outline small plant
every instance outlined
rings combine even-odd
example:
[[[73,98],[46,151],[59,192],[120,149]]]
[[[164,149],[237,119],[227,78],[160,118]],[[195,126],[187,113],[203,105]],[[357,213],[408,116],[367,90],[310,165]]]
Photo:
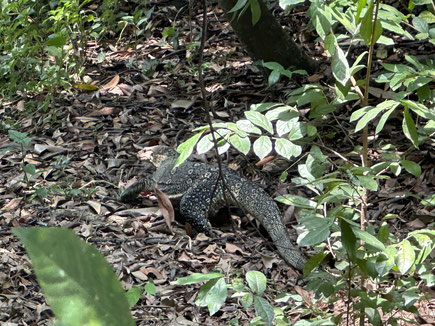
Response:
[[[202,285],[195,300],[195,304],[201,307],[207,307],[209,311],[210,315],[214,315],[222,306],[225,302],[228,296],[228,289],[233,292],[231,297],[238,298],[244,309],[248,309],[253,306],[258,316],[251,321],[250,325],[273,325],[274,322],[277,325],[288,325],[288,322],[282,309],[273,306],[268,299],[265,298],[264,294],[267,287],[267,280],[264,274],[258,271],[247,271],[245,278],[246,283],[240,278],[236,278],[232,279],[231,283],[226,283],[223,275],[219,273],[194,273],[186,277],[180,278],[173,284],[180,285],[186,285],[200,283],[205,281],[206,283]],[[273,301],[278,302],[285,301],[292,297],[281,295]],[[300,300],[300,298],[295,299]]]
[[[9,130],[8,133],[10,138],[16,143],[20,146],[20,150],[22,154],[22,158],[20,164],[22,167],[24,174],[24,180],[29,187],[30,183],[30,178],[37,173],[37,172],[36,168],[34,164],[31,164],[25,163],[25,157],[26,149],[30,144],[33,139],[34,138],[28,137],[28,133],[17,132],[19,131],[13,130]]]

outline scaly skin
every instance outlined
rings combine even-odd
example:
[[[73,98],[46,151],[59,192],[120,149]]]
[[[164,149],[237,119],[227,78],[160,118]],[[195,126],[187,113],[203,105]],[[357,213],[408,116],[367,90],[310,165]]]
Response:
[[[238,206],[259,221],[268,232],[283,259],[291,266],[300,271],[303,269],[306,259],[299,249],[293,244],[281,219],[281,213],[275,201],[258,185],[242,177],[229,168],[223,167],[225,183],[233,195],[232,197],[224,187],[222,181],[217,182],[219,175],[218,167],[190,161],[186,161],[175,169],[174,167],[177,157],[176,151],[166,146],[156,146],[151,156],[151,161],[156,167],[156,171],[153,176],[149,176],[131,185],[120,195],[120,200],[124,202],[132,201],[143,191],[150,192],[156,187],[165,193],[171,199],[181,199],[180,206],[180,212],[197,232],[202,232],[209,235],[211,231],[207,216],[212,216],[221,208],[228,205]]]

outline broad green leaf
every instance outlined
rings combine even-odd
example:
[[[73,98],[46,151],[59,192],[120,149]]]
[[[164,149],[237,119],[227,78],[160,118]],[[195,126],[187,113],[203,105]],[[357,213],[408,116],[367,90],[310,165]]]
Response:
[[[127,291],[126,295],[129,305],[130,308],[134,307],[139,300],[142,294],[142,290],[138,287],[137,286],[133,286],[130,290]]]
[[[417,177],[419,177],[421,174],[421,168],[419,164],[415,162],[407,160],[401,160],[400,162],[403,167],[404,167],[406,171],[412,174]]]
[[[178,158],[174,167],[174,168],[180,165],[181,164],[191,155],[196,144],[204,132],[204,130],[200,132],[191,137],[187,140],[178,146],[177,151],[180,154]]]
[[[340,47],[337,47],[336,51],[332,57],[332,62],[331,67],[334,78],[342,84],[345,86],[350,77],[350,72],[348,63],[344,53],[341,49]]]
[[[362,108],[361,108],[355,111],[351,114],[350,121],[351,122],[355,121],[359,119],[368,112],[374,108],[373,106],[367,106]]]
[[[180,285],[184,285],[195,284],[204,281],[206,281],[222,277],[225,275],[218,273],[192,273],[191,275],[177,279],[174,283],[175,284]]]
[[[196,304],[201,307],[206,306],[208,307],[210,315],[214,315],[220,308],[226,300],[228,292],[227,285],[224,278],[220,276],[220,278],[211,279],[205,284],[201,287],[196,300],[195,301]]]
[[[285,70],[283,66],[277,62],[265,62],[264,61],[263,66],[271,70],[276,70],[280,71]],[[261,112],[260,110],[259,112]]]
[[[245,309],[247,309],[252,305],[254,298],[253,294],[249,292],[249,293],[244,294],[241,299],[240,298],[242,304]]]
[[[63,47],[66,43],[68,41],[69,37],[67,34],[60,32],[58,33],[56,33],[49,35],[47,40],[46,43],[47,46]]]
[[[255,111],[246,111],[245,114],[246,118],[254,124],[264,129],[270,133],[273,134],[273,128],[272,124],[264,115],[259,112]]]
[[[244,120],[244,119],[236,122],[237,127],[244,132],[253,134],[260,135],[262,134],[261,130],[258,128],[248,120]]]
[[[8,129],[8,134],[11,139],[12,140],[17,143],[21,144],[24,146],[28,146],[33,139],[33,138],[30,137],[29,138],[27,133],[18,132],[18,131],[10,129],[9,131]]]
[[[363,8],[365,7],[367,0],[358,0],[358,5],[357,10],[355,15],[356,23],[358,24],[360,22],[361,18],[361,13]]]
[[[249,0],[238,0],[234,7],[227,12],[230,13],[236,12],[243,8],[248,1]]]
[[[278,138],[275,142],[275,149],[278,154],[286,158],[286,159],[290,159],[293,155],[295,157],[301,154],[302,150],[300,145],[296,145],[290,141],[284,138]]]
[[[381,22],[378,20],[377,19],[375,26],[375,33],[373,42],[376,43],[379,39],[382,34],[383,29],[382,26]]]
[[[249,0],[250,2],[250,6],[252,18],[252,25],[254,25],[260,20],[261,16],[261,9],[258,0]]]
[[[303,138],[305,133],[303,124],[299,122],[296,122],[292,124],[292,127],[290,131],[288,136],[289,140],[293,141],[296,140]]]
[[[304,208],[315,208],[317,207],[317,203],[306,198],[299,196],[295,195],[285,194],[274,199],[285,204]]]
[[[378,232],[376,236],[380,242],[381,241],[384,245],[388,240],[389,238],[389,233],[388,224],[387,224],[384,222],[381,227],[380,227]]]
[[[297,5],[296,4],[304,2],[306,0],[279,0],[279,4],[282,9],[287,10],[285,9],[289,6]]]
[[[13,232],[18,236],[24,245],[28,254],[32,261],[38,281],[45,295],[47,301],[57,318],[63,323],[71,326],[94,325],[135,325],[130,313],[129,306],[125,293],[116,277],[115,273],[101,254],[93,247],[87,244],[68,229],[54,228],[38,228],[14,228]]]
[[[247,137],[241,137],[238,135],[234,135],[229,138],[229,140],[230,144],[236,148],[237,150],[246,155],[247,153],[248,155],[251,145],[250,139]]]
[[[267,326],[271,326],[273,325],[273,321],[275,316],[273,307],[267,300],[263,298],[258,296],[254,296],[254,306],[255,310],[260,317]]]
[[[420,103],[415,102],[411,100],[402,100],[401,102],[402,104],[407,106],[414,112],[418,115],[426,119],[435,121],[435,111],[434,109],[430,110],[424,105]]]
[[[427,22],[423,19],[419,17],[414,17],[412,21],[414,27],[421,33],[428,33],[429,31],[429,26]]]
[[[278,70],[274,70],[269,74],[268,81],[268,85],[271,86],[275,84],[279,79],[281,74],[280,73]]]
[[[326,37],[324,41],[324,47],[326,51],[330,56],[334,55],[336,49],[338,45],[335,35],[331,33],[329,33]]]
[[[299,235],[297,242],[300,246],[310,246],[315,245],[322,242],[327,239],[327,238],[330,234],[330,227],[329,222],[328,224],[326,220],[326,223],[322,224],[318,227],[310,230]]]
[[[31,176],[35,175],[36,173],[36,168],[34,164],[25,164],[23,167],[24,172],[25,172]]]
[[[211,149],[213,148],[213,142],[211,134],[208,134],[201,138],[200,142],[199,140],[196,146],[197,152],[198,154],[202,154],[207,152]]]
[[[395,258],[397,254],[397,252],[396,248],[392,245],[386,247],[386,248],[379,257],[376,262],[375,268],[379,275],[380,276],[382,276],[389,272],[394,266],[395,264]]]
[[[325,39],[326,35],[329,34],[331,25],[330,24],[328,20],[325,16],[322,10],[318,10],[314,18],[314,23],[317,34],[323,39]]]
[[[313,270],[320,265],[320,264],[326,256],[326,254],[325,252],[321,252],[309,258],[305,264],[303,270],[303,275],[306,276]]]
[[[146,283],[144,288],[146,293],[154,296],[156,295],[156,287],[153,281],[151,280]]]
[[[415,252],[410,243],[406,238],[399,243],[398,250],[398,252],[395,259],[396,265],[401,274],[405,274],[413,265],[415,261]]]
[[[356,254],[356,250],[357,242],[355,234],[354,235],[353,230],[345,219],[340,219],[340,223],[339,223],[341,231],[341,236],[342,244],[346,251],[350,259],[351,259],[352,261]]]
[[[396,108],[392,108],[390,109],[384,113],[383,114],[379,120],[375,130],[375,133],[378,134],[383,128],[387,120],[391,114],[395,109]]]
[[[361,186],[362,186],[371,191],[377,191],[378,189],[378,184],[376,180],[375,180],[373,176],[359,175],[358,174],[357,178],[361,184]]]
[[[367,126],[369,122],[375,118],[380,112],[384,110],[384,108],[380,107],[374,107],[376,108],[371,108],[367,113],[363,115],[359,121],[358,121],[354,132],[357,132]]]
[[[272,150],[272,143],[269,137],[265,136],[261,136],[254,142],[253,147],[254,153],[261,159],[262,159],[268,155]]]
[[[360,34],[364,41],[367,46],[371,44],[371,39],[373,27],[373,4],[371,3],[366,11],[366,12],[361,22],[360,33]]]
[[[266,102],[264,103],[252,104],[250,107],[250,111],[254,111],[261,112],[267,111],[273,107],[282,106],[280,103],[272,102]],[[279,66],[283,67],[280,65],[279,65]]]
[[[258,271],[248,271],[246,274],[246,280],[250,288],[254,293],[258,295],[262,295],[266,288],[267,280],[264,274]]]
[[[384,251],[385,247],[383,243],[377,239],[377,238],[366,231],[360,230],[362,229],[352,228],[353,233],[354,233],[357,238],[363,241],[367,244],[372,246],[380,251]]]
[[[418,148],[419,143],[417,130],[414,122],[411,116],[407,107],[405,107],[404,112],[404,118],[402,124],[402,128],[406,137],[411,140],[411,141],[416,148]]]

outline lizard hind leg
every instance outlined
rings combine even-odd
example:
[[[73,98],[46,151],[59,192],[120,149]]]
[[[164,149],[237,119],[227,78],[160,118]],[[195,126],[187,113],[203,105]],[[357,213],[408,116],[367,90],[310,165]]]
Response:
[[[211,235],[211,227],[208,218],[210,211],[213,211],[213,205],[212,201],[213,195],[213,187],[205,183],[200,183],[189,189],[182,198],[180,204],[180,213],[186,218],[186,222],[190,224],[196,232],[201,233],[201,232],[209,236]]]

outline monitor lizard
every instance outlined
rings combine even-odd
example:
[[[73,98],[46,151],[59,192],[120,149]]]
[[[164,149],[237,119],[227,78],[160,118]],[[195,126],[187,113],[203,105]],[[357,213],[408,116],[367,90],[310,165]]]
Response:
[[[120,195],[119,200],[123,202],[129,202],[133,200],[142,192],[151,192],[156,188],[160,189],[172,200],[180,200],[180,212],[195,231],[210,235],[211,228],[207,216],[213,216],[220,208],[230,205],[237,206],[254,217],[262,224],[269,234],[283,259],[291,266],[299,271],[303,269],[306,259],[300,250],[293,244],[281,219],[281,213],[275,201],[258,185],[242,177],[234,171],[226,167],[222,167],[225,183],[233,195],[229,194],[222,181],[217,182],[219,177],[219,167],[187,160],[174,169],[178,154],[174,149],[166,146],[155,146],[151,153],[150,162],[157,168],[153,175],[148,175],[131,185]]]

